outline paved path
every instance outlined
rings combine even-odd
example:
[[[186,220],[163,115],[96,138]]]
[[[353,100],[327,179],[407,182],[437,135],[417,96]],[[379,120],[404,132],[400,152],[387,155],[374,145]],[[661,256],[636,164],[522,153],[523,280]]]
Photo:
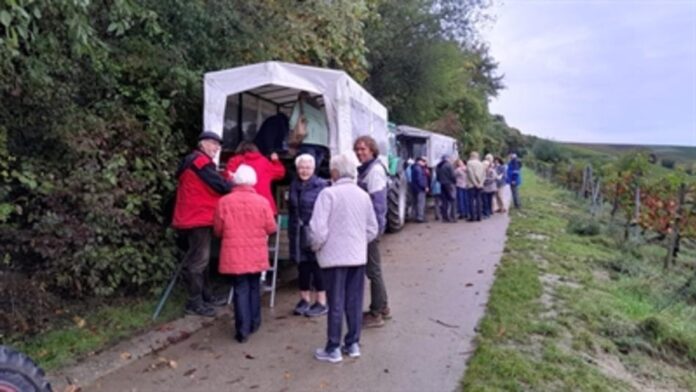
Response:
[[[343,363],[335,365],[314,361],[313,350],[325,343],[326,318],[310,319],[291,315],[291,310],[297,300],[296,292],[290,288],[281,291],[275,310],[264,308],[262,329],[245,344],[238,344],[233,339],[233,327],[228,315],[184,340],[158,353],[143,358],[97,381],[85,391],[319,391],[451,391],[457,389],[473,347],[474,328],[483,314],[495,269],[503,250],[508,219],[507,215],[499,215],[480,223],[459,222],[455,224],[435,222],[424,224],[409,224],[400,234],[384,236],[381,246],[384,271],[393,317],[383,328],[363,330],[361,342],[363,356],[356,360],[345,358]]]

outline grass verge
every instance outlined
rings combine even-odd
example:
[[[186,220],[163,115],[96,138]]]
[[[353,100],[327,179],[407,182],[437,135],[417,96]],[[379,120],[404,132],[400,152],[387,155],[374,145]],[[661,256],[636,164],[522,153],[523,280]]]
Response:
[[[158,299],[127,299],[113,305],[100,306],[98,310],[88,311],[81,315],[66,315],[66,323],[50,330],[31,337],[10,337],[8,344],[25,353],[35,360],[45,370],[51,370],[74,363],[80,359],[91,356],[123,339],[147,329],[182,316],[185,299],[184,292],[174,291],[159,318],[153,322],[151,318]]]
[[[682,252],[678,266],[667,271],[662,270],[663,248],[638,242],[622,243],[620,234],[615,237],[610,221],[590,218],[581,200],[526,171],[523,192],[524,209],[513,212],[505,250],[490,297],[486,314],[479,327],[478,345],[460,385],[463,391],[547,391],[562,390],[587,391],[696,390],[696,308],[696,282],[687,284],[695,272],[696,251],[688,248]]]

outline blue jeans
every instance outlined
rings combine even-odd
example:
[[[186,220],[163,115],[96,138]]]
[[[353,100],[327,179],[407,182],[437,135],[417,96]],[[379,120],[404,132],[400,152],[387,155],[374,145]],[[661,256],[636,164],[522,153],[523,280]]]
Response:
[[[329,309],[327,317],[327,343],[325,349],[329,353],[340,346],[343,317],[345,313],[348,330],[344,340],[346,346],[359,342],[362,324],[362,312],[365,276],[365,265],[352,267],[336,267],[324,269],[324,281],[327,287],[327,301]]]
[[[492,205],[494,194],[494,192],[483,192],[483,198],[482,196],[483,201],[482,206],[483,204],[483,210],[482,214],[484,217],[488,217],[492,215]]]
[[[233,280],[234,294],[233,299],[236,336],[239,339],[245,338],[259,328],[261,323],[260,294],[260,273],[253,274],[234,275]]]
[[[468,205],[468,192],[466,188],[457,187],[457,199],[458,213],[460,218],[465,216],[465,218],[469,216]]]

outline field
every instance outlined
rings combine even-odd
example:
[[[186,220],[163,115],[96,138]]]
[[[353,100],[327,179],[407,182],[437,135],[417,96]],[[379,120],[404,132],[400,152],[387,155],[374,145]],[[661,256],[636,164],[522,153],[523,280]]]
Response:
[[[561,143],[565,146],[573,153],[589,158],[596,157],[617,157],[628,152],[637,151],[644,151],[650,154],[654,154],[659,161],[663,160],[670,160],[681,166],[690,165],[696,162],[696,147],[678,146],[644,145],[614,144],[568,143]]]
[[[527,170],[522,190],[523,209],[512,213],[505,253],[493,287],[486,315],[479,327],[478,346],[462,382],[462,391],[523,390],[554,391],[638,391],[651,390],[696,391],[696,376],[693,371],[696,360],[696,274],[696,251],[693,244],[683,246],[676,265],[667,270],[661,268],[666,249],[634,237],[625,242],[620,228],[604,213],[593,219],[589,215],[587,205],[571,193],[553,185]]]

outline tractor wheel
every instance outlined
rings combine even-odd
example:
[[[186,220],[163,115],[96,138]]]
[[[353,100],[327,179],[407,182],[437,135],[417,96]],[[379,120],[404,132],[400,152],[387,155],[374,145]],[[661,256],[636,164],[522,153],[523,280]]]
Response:
[[[400,173],[392,182],[387,196],[388,209],[387,214],[387,232],[394,233],[399,231],[404,227],[406,219],[406,214],[408,198],[408,185],[404,174]]]
[[[52,390],[50,385],[44,378],[44,373],[29,357],[6,346],[0,346],[0,392],[49,392]]]

